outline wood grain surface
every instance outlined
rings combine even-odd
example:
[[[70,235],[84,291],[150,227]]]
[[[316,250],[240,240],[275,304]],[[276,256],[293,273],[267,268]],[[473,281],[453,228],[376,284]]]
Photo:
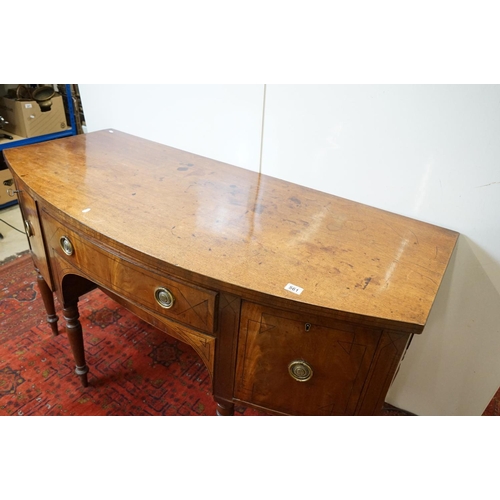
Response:
[[[104,240],[124,246],[150,265],[175,270],[177,275],[200,285],[252,299],[287,300],[302,306],[337,311],[350,315],[378,319],[383,326],[407,327],[418,334],[426,321],[458,236],[455,232],[162,145],[116,131],[106,130],[4,151],[7,162],[28,189],[54,208],[59,215]],[[290,283],[303,289],[300,296],[284,289]]]

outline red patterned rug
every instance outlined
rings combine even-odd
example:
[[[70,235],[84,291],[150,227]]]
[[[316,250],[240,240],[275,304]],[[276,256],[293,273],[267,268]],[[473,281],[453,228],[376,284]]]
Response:
[[[74,372],[74,362],[64,330],[62,316],[59,309],[59,336],[54,337],[45,319],[45,310],[37,288],[35,271],[30,257],[26,254],[0,266],[0,415],[172,415],[188,416],[215,415],[216,406],[211,395],[209,373],[192,348],[160,332],[121,307],[97,289],[81,298],[79,305],[89,371],[89,387],[83,388]],[[387,404],[383,414],[390,416],[404,416],[408,413]],[[264,415],[256,410],[236,407],[235,415],[253,416]],[[498,415],[498,405],[489,413]]]
[[[98,289],[88,294],[79,301],[89,373],[89,387],[83,389],[74,373],[74,363],[59,310],[59,336],[53,336],[45,320],[45,311],[37,288],[35,271],[30,257],[25,256],[0,266],[0,415],[215,415],[216,407],[210,392],[210,377],[206,368],[192,348],[158,331],[119,306]],[[259,415],[255,410],[237,408],[235,415]]]

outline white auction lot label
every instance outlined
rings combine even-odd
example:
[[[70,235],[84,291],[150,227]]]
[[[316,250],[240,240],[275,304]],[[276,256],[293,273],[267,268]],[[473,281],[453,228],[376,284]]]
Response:
[[[290,283],[289,283],[285,286],[285,290],[287,290],[299,295],[303,292],[303,288],[297,286]]]

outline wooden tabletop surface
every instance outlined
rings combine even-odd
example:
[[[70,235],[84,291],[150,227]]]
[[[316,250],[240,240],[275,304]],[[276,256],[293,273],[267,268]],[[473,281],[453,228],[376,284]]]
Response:
[[[4,152],[9,165],[34,193],[81,224],[153,260],[165,262],[198,278],[200,283],[229,286],[234,290],[250,290],[310,305],[417,326],[424,326],[456,241],[458,233],[166,146],[116,131],[106,130],[8,150]],[[284,289],[288,283],[304,289],[300,295]]]

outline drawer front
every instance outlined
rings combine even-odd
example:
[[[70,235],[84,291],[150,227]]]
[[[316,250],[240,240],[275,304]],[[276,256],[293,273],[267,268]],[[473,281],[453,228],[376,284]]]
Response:
[[[197,286],[182,282],[172,277],[160,274],[155,271],[125,260],[111,251],[81,235],[77,231],[69,229],[51,217],[43,213],[43,226],[52,257],[69,264],[90,280],[134,303],[167,318],[208,333],[213,333],[215,328],[214,322],[217,299],[217,293]]]
[[[241,316],[235,387],[235,395],[237,399],[282,413],[296,415],[350,415],[355,413],[382,331],[342,322],[333,322],[324,318],[308,316],[274,309],[255,304],[244,302]]]

